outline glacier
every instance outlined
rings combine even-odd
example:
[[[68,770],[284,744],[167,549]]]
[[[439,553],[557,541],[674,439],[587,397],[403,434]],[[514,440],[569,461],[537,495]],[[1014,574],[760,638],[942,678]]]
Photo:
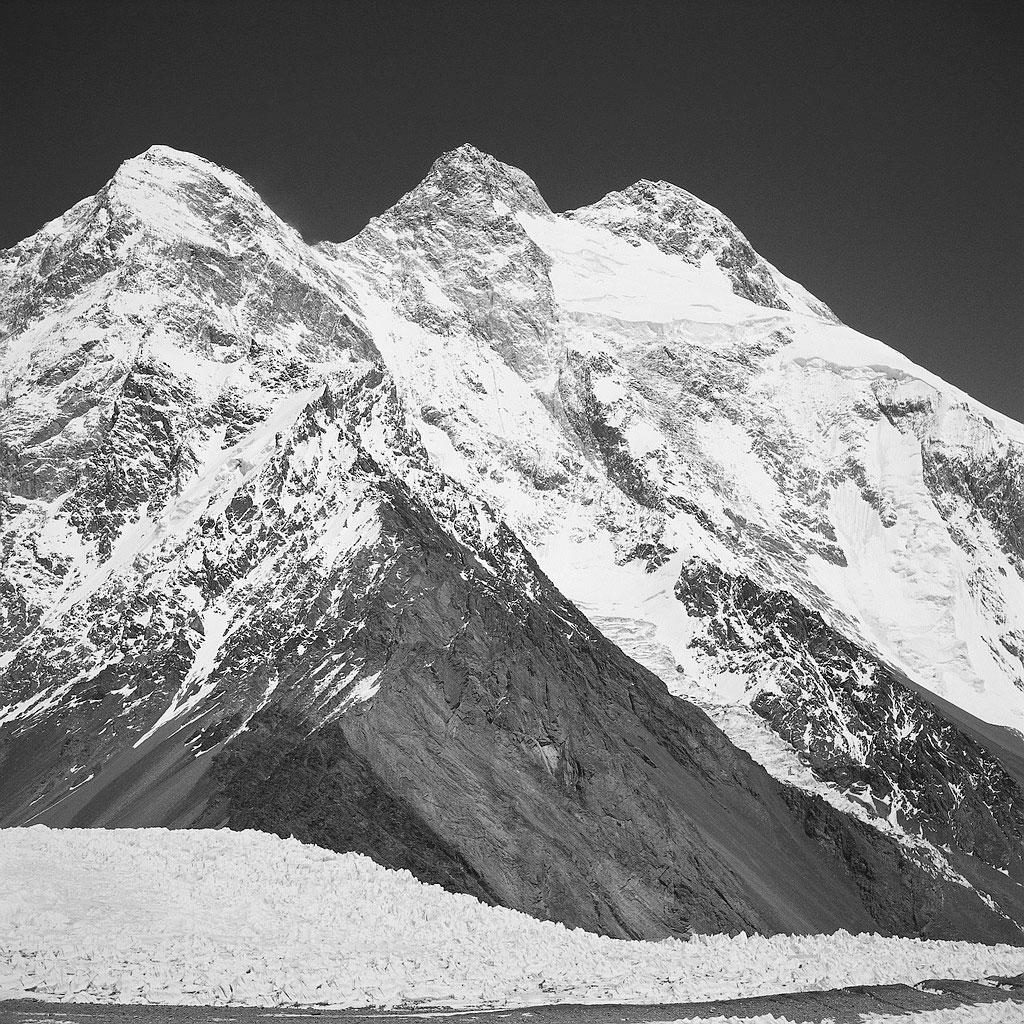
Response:
[[[51,830],[37,826],[6,832],[0,848],[0,929],[0,998],[30,997],[54,1002],[191,1004],[200,1006],[505,1007],[560,1002],[681,1002],[897,982],[911,984],[937,977],[969,980],[1024,971],[1024,954],[1018,947],[918,941],[841,933],[818,936],[698,936],[687,942],[622,942],[544,922],[418,882],[406,872],[389,871],[356,854],[337,854],[255,832],[138,830]]]

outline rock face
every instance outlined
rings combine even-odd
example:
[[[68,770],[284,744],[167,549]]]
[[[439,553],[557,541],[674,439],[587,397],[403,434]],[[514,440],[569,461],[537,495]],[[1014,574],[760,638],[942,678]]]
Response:
[[[768,592],[745,577],[729,577],[718,567],[696,558],[684,565],[675,594],[693,615],[707,618],[707,630],[696,645],[727,670],[755,679],[769,665],[784,666],[773,687],[757,690],[751,708],[811,766],[817,776],[863,803],[869,813],[879,815],[938,844],[972,854],[1020,879],[1024,868],[1024,814],[1018,782],[993,754],[911,688],[899,674],[843,637],[815,611],[809,611],[787,592]]]
[[[0,258],[0,465],[0,824],[252,826],[370,857],[488,901],[616,936],[684,935],[692,931],[859,931],[1021,941],[1024,591],[1020,487],[1023,431],[853,330],[764,261],[726,218],[675,186],[643,182],[581,211],[553,215],[527,176],[468,146],[443,156],[417,188],[348,243],[307,246],[239,177],[198,158],[158,146],[121,167],[105,188]]]

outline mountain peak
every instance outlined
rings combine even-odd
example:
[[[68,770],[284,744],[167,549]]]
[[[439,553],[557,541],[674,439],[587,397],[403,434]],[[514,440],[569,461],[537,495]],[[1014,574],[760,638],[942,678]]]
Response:
[[[181,150],[156,142],[141,153],[125,162],[129,164],[132,160],[171,161],[183,164],[217,166],[207,159],[189,151]]]
[[[799,310],[835,322],[835,316],[826,306],[783,275],[759,255],[738,227],[722,212],[681,187],[667,181],[642,179],[622,190],[611,192],[590,206],[566,212],[563,216],[587,224],[604,228],[635,244],[646,241],[669,255],[680,257],[696,265],[709,255],[730,279],[735,293],[759,305],[771,308]]]
[[[424,180],[409,196],[425,195],[434,204],[444,206],[455,204],[464,205],[494,204],[495,200],[511,209],[547,215],[551,212],[531,178],[521,170],[498,160],[468,142],[454,149],[443,153],[433,164]]]
[[[636,224],[652,220],[687,228],[692,233],[730,235],[743,238],[742,234],[732,221],[715,208],[679,186],[663,180],[641,179],[619,191],[612,191],[592,205],[567,212],[566,216],[576,219],[602,223],[606,226],[620,228],[627,223]]]
[[[493,156],[479,149],[472,144],[467,142],[451,150],[446,151],[435,161],[435,165],[440,164],[477,165],[488,163],[500,163]]]
[[[122,163],[99,195],[104,204],[125,212],[164,235],[201,241],[206,245],[223,246],[226,237],[269,228],[276,234],[284,227],[254,189],[239,175],[203,157],[164,145],[155,145]]]
[[[650,201],[662,197],[685,197],[710,209],[710,206],[691,193],[676,184],[663,180],[641,179],[620,192],[608,194],[611,196],[618,195],[629,197],[641,201],[645,200]]]
[[[134,157],[125,160],[118,168],[107,187],[129,194],[139,190],[164,192],[192,188],[201,185],[248,197],[256,195],[250,186],[235,173],[211,161],[192,153],[157,144]]]

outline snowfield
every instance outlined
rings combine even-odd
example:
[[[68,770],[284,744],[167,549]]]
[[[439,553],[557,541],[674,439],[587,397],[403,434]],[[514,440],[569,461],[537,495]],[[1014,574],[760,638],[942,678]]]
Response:
[[[275,1005],[393,1006],[423,1004],[456,1007],[512,1006],[556,1002],[676,1002],[942,978],[970,980],[1024,972],[1024,948],[838,934],[827,936],[699,936],[687,941],[618,941],[543,921],[421,883],[406,871],[390,871],[359,855],[335,853],[257,832],[140,830],[53,830],[37,827],[0,831],[0,998],[24,997],[85,1002]]]

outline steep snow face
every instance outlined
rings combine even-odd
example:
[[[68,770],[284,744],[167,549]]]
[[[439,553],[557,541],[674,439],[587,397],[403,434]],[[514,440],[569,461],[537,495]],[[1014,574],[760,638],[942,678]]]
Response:
[[[0,929],[0,996],[83,1002],[180,1003],[203,1005],[508,1006],[556,1002],[676,1002],[882,983],[911,984],[934,977],[969,980],[1024,970],[1024,953],[1017,947],[903,940],[845,933],[805,937],[696,936],[689,942],[622,942],[567,928],[419,883],[406,872],[389,871],[356,854],[339,854],[255,832],[135,830],[49,830],[37,827],[5,831],[0,851]]]

